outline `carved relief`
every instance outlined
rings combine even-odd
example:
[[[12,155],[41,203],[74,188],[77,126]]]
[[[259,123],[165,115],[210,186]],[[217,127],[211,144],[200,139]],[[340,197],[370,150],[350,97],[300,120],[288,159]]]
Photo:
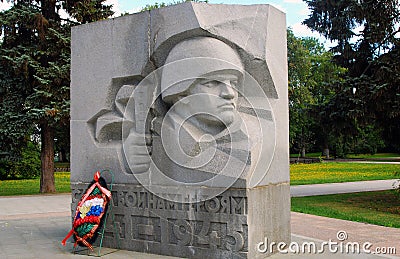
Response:
[[[274,120],[269,103],[262,88],[258,84],[246,71],[242,57],[236,49],[222,40],[211,37],[193,37],[181,41],[168,52],[163,66],[153,71],[144,78],[138,76],[132,77],[131,81],[137,80],[131,85],[112,86],[119,89],[108,99],[114,99],[110,108],[101,111],[88,121],[91,126],[93,139],[101,145],[115,145],[121,154],[126,171],[133,173],[139,182],[153,192],[158,192],[152,189],[159,185],[181,188],[181,184],[191,184],[191,191],[202,186],[230,188],[235,182],[238,187],[246,187],[246,181],[256,183],[261,180],[271,163],[275,143]],[[262,155],[264,163],[258,163]],[[259,176],[256,172],[264,172]],[[257,166],[266,168],[260,170]]]
[[[183,4],[77,27],[72,34],[71,125],[73,140],[71,144],[72,163],[73,202],[77,202],[92,171],[106,169],[114,172],[113,201],[114,222],[108,221],[104,240],[106,245],[116,246],[116,239],[120,240],[122,248],[142,252],[193,258],[247,258],[252,252],[250,240],[255,241],[267,232],[262,220],[256,219],[254,201],[247,198],[268,190],[263,187],[288,182],[286,147],[287,141],[287,77],[284,14],[268,5],[237,6],[188,2]],[[276,208],[262,203],[262,215],[273,215],[267,208]],[[287,198],[272,195],[279,204]]]
[[[113,193],[113,206],[112,211],[113,215],[109,215],[105,232],[105,240],[116,244],[118,238],[122,245],[128,247],[133,243],[138,242],[138,244],[151,243],[151,245],[188,247],[202,249],[211,249],[229,252],[244,252],[248,250],[247,238],[248,234],[247,219],[247,201],[243,191],[227,191],[220,196],[198,203],[181,203],[165,200],[141,187],[135,188],[130,187],[126,190],[118,187]],[[77,196],[82,195],[83,188],[74,185],[73,191]],[[180,197],[182,201],[197,200],[192,197]],[[196,215],[194,220],[191,215]]]

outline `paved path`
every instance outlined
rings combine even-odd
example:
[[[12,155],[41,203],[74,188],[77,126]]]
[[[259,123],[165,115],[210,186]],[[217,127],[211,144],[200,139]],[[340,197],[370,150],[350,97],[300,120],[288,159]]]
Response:
[[[10,259],[57,258],[92,258],[85,255],[72,255],[72,244],[67,242],[67,247],[63,247],[60,243],[71,227],[70,214],[70,194],[65,195],[28,196],[10,197],[0,197],[0,258]],[[298,213],[292,213],[292,242],[297,242],[300,246],[306,242],[314,242],[318,244],[331,240],[336,241],[336,233],[341,230],[346,230],[349,242],[369,242],[373,244],[371,248],[395,246],[400,257],[400,229],[388,228],[371,225],[321,217]],[[274,254],[271,259],[285,259],[294,258],[298,259],[315,258],[347,259],[354,258],[377,259],[382,258],[376,255],[331,253],[326,248],[324,254]],[[121,250],[103,256],[103,258],[112,258],[159,259],[172,257],[149,255],[128,251]],[[112,252],[116,250],[103,249],[101,253]],[[387,258],[400,258],[391,256]]]
[[[399,180],[392,179],[394,180],[386,180],[366,181],[354,182],[338,183],[322,184],[304,185],[290,186],[291,197],[297,197],[310,196],[331,194],[342,193],[349,193],[369,191],[373,191],[388,190],[392,189],[399,184]]]
[[[58,195],[36,195],[5,197],[0,197],[0,259],[14,259],[73,258],[93,258],[93,253],[91,257],[85,255],[73,254],[73,246],[70,239],[66,247],[62,246],[61,242],[71,228],[70,206],[71,198],[71,194],[62,194]],[[103,248],[100,254],[106,254],[101,258],[120,259],[124,258],[147,259],[162,259],[175,258],[165,256],[149,255],[128,251]]]
[[[71,198],[70,194],[61,194],[59,195],[36,195],[16,196],[12,196],[8,197],[6,196],[0,197],[0,220],[16,219],[20,219],[36,217],[51,216],[65,216],[70,215],[71,212],[68,209],[70,208],[69,203],[71,202]]]
[[[291,227],[292,235],[300,237],[306,237],[312,239],[321,241],[319,242],[332,240],[338,242],[337,238],[338,232],[347,235],[347,238],[342,243],[357,242],[362,246],[364,243],[368,242],[372,244],[370,250],[373,251],[377,248],[383,248],[394,247],[396,248],[398,259],[400,256],[400,228],[391,228],[369,224],[336,219],[300,213],[292,212],[291,215]]]

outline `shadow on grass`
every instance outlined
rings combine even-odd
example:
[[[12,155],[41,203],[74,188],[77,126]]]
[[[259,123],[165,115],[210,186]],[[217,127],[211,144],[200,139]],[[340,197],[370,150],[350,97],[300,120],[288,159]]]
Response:
[[[393,189],[389,191],[367,192],[344,194],[340,194],[304,197],[298,197],[292,198],[292,211],[328,217],[373,224],[382,226],[400,228],[400,199]]]

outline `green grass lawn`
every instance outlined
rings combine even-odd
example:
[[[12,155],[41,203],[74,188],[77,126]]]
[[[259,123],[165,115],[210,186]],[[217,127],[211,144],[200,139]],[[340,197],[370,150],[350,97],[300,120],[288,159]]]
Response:
[[[357,159],[376,160],[386,160],[384,159],[391,160],[395,160],[400,159],[400,154],[396,153],[377,153],[375,154],[349,154],[345,157],[351,159]],[[312,153],[306,153],[306,157],[309,158],[324,158],[326,157],[322,155],[322,152],[316,152]],[[290,154],[291,159],[292,158],[298,158],[300,154],[296,153]]]
[[[333,162],[331,163],[296,164],[292,164],[290,167],[290,171],[291,185],[313,184],[343,182],[358,181],[375,180],[396,179],[400,176],[395,176],[395,172],[400,173],[400,165],[396,164],[383,164],[361,163],[347,163]]]
[[[322,157],[322,152],[316,152],[314,153],[306,153],[306,157],[309,158],[317,158]],[[290,154],[291,159],[292,158],[296,158],[300,157],[300,154],[296,153],[297,154]]]
[[[346,157],[351,158],[366,159],[383,158],[400,158],[400,154],[396,153],[378,153],[376,154],[372,154],[374,155],[368,154],[356,154],[358,155],[352,154],[350,154]]]
[[[292,198],[292,211],[348,220],[400,228],[400,197],[395,195],[394,191],[385,191],[383,192],[372,192],[305,197],[296,197]],[[334,163],[295,164],[291,164],[291,185],[341,182],[386,179],[395,179],[395,172],[400,172],[400,165],[386,164],[344,163]],[[10,180],[0,181],[0,196],[23,195],[39,194],[39,179],[30,179],[28,180]],[[70,192],[70,172],[56,172],[55,175],[57,193],[66,193]]]
[[[318,196],[302,197],[294,197],[291,199],[292,207],[292,211],[305,213],[353,221],[362,222],[390,227],[400,228],[400,197],[396,195],[392,189],[391,191],[368,192],[345,194],[339,194]]]
[[[372,180],[395,179],[400,177],[393,175],[397,172],[400,173],[400,165],[390,164],[343,163],[338,163],[335,162],[331,163],[297,164],[292,164],[290,168],[291,174],[291,185],[327,183],[355,181]],[[0,181],[0,196],[39,194],[39,179],[30,179],[28,180],[12,180]],[[55,174],[56,186],[57,193],[63,193],[70,192],[69,172],[56,172]]]
[[[39,194],[40,180],[39,178],[35,179],[13,180],[8,180],[0,181],[0,196],[24,195]],[[57,193],[67,193],[71,191],[70,186],[70,172],[56,172],[55,175],[56,189]]]

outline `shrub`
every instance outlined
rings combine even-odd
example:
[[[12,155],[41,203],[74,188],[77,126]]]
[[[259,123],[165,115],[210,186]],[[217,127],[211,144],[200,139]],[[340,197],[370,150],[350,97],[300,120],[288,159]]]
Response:
[[[0,162],[0,180],[5,180],[9,178],[10,178],[10,176],[9,174],[11,169],[13,165],[14,164],[10,161],[5,159],[1,159]]]
[[[22,159],[15,164],[15,169],[17,178],[21,178],[25,179],[34,178],[40,176],[41,168],[40,152],[38,147],[33,143],[32,142],[28,142],[28,144],[26,148],[22,151]]]
[[[16,161],[5,159],[0,160],[0,180],[11,179],[26,179],[35,178],[40,176],[40,166],[41,168],[40,153],[38,148],[33,142],[28,142],[26,147],[22,150],[20,159],[16,160]]]

